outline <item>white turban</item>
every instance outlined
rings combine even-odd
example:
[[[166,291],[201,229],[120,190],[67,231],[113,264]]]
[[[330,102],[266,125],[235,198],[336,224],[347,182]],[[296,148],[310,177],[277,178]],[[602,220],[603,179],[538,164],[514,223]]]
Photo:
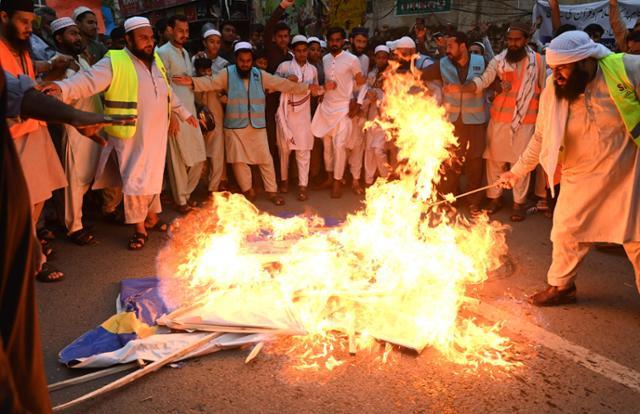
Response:
[[[76,25],[75,21],[71,18],[69,17],[63,17],[55,20],[51,22],[50,26],[51,28],[51,32],[54,33],[67,27],[74,26]]]
[[[552,40],[546,50],[546,62],[551,66],[558,66],[576,62],[588,58],[593,58],[600,59],[612,53],[608,48],[601,44],[594,42],[584,31],[567,31]]]
[[[144,27],[151,27],[151,25],[148,19],[143,17],[137,16],[135,16],[127,19],[124,24],[125,33],[128,33],[133,30]]]
[[[203,39],[205,39],[209,37],[210,36],[216,36],[221,37],[221,33],[217,30],[213,29],[208,29],[203,35]]]

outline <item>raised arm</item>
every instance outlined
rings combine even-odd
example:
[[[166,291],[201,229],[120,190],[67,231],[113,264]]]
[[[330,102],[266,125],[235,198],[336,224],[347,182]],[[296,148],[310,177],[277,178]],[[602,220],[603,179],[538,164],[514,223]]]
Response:
[[[227,84],[228,74],[227,70],[222,70],[216,75],[211,76],[195,77],[191,78],[193,83],[194,91],[199,92],[218,91],[227,90]]]
[[[277,47],[273,40],[275,26],[281,19],[286,9],[294,4],[294,0],[283,0],[274,10],[268,21],[266,22],[264,31],[263,38],[265,50],[271,50]]]
[[[549,3],[551,11],[551,18],[553,31],[555,35],[555,33],[561,25],[560,11],[559,0],[549,0]]]
[[[617,0],[609,0],[609,7],[610,5],[609,16],[610,24],[614,33],[617,48],[622,52],[627,52],[627,43],[626,41],[628,30],[622,18],[618,4]]]

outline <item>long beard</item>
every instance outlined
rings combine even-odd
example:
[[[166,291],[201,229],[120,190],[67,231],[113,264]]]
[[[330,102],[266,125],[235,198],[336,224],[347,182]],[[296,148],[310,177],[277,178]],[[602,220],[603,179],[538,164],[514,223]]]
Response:
[[[554,79],[555,94],[558,99],[566,99],[570,102],[574,101],[583,93],[584,93],[591,77],[589,73],[580,67],[576,66],[568,78],[564,86],[559,86]]]
[[[154,57],[153,52],[151,54],[147,53],[143,50],[139,49],[134,49],[130,51],[132,52],[131,53],[138,58],[143,61],[150,64],[154,61]]]
[[[7,39],[17,52],[22,53],[26,51],[30,51],[31,49],[30,43],[30,39],[23,40],[18,38],[18,32],[12,24],[7,24]]]
[[[237,68],[237,70],[238,74],[241,79],[248,79],[251,71],[251,69],[247,70],[243,70],[239,68]]]
[[[527,54],[526,48],[522,47],[524,48],[513,50],[508,49],[505,57],[508,62],[511,63],[516,63],[524,59]]]

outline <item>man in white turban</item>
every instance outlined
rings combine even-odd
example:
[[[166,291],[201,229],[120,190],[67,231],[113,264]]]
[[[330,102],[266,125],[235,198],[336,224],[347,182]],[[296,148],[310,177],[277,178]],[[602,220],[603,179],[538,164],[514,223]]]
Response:
[[[540,163],[547,174],[551,189],[556,169],[561,173],[560,184],[562,190],[557,201],[551,234],[553,245],[552,261],[548,274],[548,287],[530,298],[531,303],[537,306],[551,306],[576,302],[576,270],[594,242],[604,242],[622,244],[633,266],[637,285],[640,290],[640,186],[640,155],[638,149],[640,141],[640,56],[612,53],[602,45],[593,42],[585,32],[569,31],[552,40],[547,50],[547,61],[553,72],[543,92],[534,135],[523,154],[510,171],[502,174],[499,178],[505,187],[510,187]]]

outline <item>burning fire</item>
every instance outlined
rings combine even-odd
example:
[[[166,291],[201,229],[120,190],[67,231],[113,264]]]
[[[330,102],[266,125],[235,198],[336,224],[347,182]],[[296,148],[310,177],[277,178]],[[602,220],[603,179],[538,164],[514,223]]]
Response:
[[[341,363],[334,351],[349,348],[366,349],[377,340],[421,351],[428,346],[436,348],[448,359],[457,363],[474,366],[482,364],[509,366],[502,356],[510,344],[497,333],[498,326],[482,326],[460,314],[461,307],[471,299],[465,293],[470,285],[482,283],[490,271],[498,268],[506,251],[504,227],[483,215],[472,222],[429,206],[437,197],[434,185],[438,182],[440,165],[450,158],[451,147],[457,144],[452,125],[446,121],[444,109],[438,106],[413,73],[399,74],[393,71],[385,81],[385,97],[382,103],[383,118],[376,121],[399,148],[400,164],[392,181],[379,180],[367,192],[364,208],[348,216],[342,225],[328,229],[318,216],[301,216],[285,219],[262,213],[240,195],[216,194],[211,206],[180,220],[171,240],[158,256],[158,273],[163,281],[163,294],[169,304],[185,317],[182,322],[251,329],[269,329],[278,334],[296,335],[292,349],[303,363],[300,367],[324,367],[331,369]],[[391,347],[386,346],[384,361]]]

